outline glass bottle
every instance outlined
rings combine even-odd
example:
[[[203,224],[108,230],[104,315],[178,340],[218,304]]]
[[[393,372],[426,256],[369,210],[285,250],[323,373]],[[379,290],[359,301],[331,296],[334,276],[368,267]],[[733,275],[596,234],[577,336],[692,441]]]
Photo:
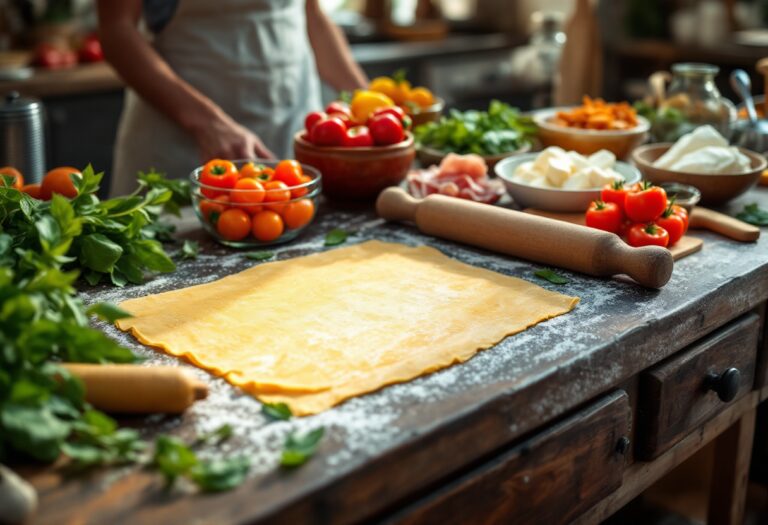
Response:
[[[734,104],[722,96],[716,86],[714,80],[719,70],[718,66],[701,63],[679,63],[672,66],[672,79],[664,100],[659,104],[657,124],[667,123],[670,119],[676,123],[675,130],[652,130],[656,136],[664,135],[665,140],[674,140],[700,126],[709,124],[719,131],[727,140],[730,136],[732,124],[737,116]]]

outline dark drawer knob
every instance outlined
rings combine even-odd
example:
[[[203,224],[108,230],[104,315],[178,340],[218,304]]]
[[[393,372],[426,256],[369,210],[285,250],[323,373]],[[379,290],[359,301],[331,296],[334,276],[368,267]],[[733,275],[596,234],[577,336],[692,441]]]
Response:
[[[630,439],[626,436],[622,436],[618,441],[615,448],[616,453],[620,454],[620,455],[624,456],[628,453],[631,443]]]
[[[724,402],[729,402],[736,398],[741,382],[741,372],[736,368],[729,368],[721,374],[711,372],[707,375],[706,382],[707,388],[716,392],[720,400]]]

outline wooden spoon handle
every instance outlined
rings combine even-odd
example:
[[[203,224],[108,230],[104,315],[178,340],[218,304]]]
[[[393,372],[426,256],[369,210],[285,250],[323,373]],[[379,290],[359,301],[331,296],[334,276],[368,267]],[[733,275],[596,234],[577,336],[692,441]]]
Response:
[[[667,250],[659,247],[632,248],[625,244],[618,236],[591,228],[461,199],[432,194],[423,200],[414,199],[399,188],[388,188],[378,197],[377,210],[380,216],[388,220],[413,221],[421,231],[427,234],[456,241],[533,261],[597,276],[628,275],[644,287],[659,288],[668,282],[673,268],[672,254]]]
[[[713,210],[696,206],[693,209],[689,218],[689,227],[693,229],[706,229],[741,242],[754,242],[759,238],[760,234],[759,228],[727,215]]]

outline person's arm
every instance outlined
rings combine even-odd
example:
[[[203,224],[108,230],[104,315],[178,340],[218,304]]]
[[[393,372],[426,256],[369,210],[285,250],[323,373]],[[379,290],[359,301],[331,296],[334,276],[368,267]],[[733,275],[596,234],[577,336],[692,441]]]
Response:
[[[319,4],[319,0],[306,0],[307,25],[310,42],[313,49],[319,74],[322,79],[338,91],[348,91],[365,88],[368,82],[366,75],[355,61],[345,37],[339,27],[334,24],[322,10]]]
[[[124,81],[152,106],[178,124],[192,136],[197,144],[203,161],[216,157],[227,158],[273,157],[272,153],[268,150],[257,136],[236,122],[211,100],[178,76],[148,42],[138,29],[143,0],[98,0],[97,5],[99,20],[100,39],[107,59]]]

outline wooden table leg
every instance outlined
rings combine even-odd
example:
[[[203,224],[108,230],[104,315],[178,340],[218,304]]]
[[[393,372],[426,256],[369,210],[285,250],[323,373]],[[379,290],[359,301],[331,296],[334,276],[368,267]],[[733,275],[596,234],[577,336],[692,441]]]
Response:
[[[750,461],[754,434],[756,410],[746,412],[742,417],[716,438],[712,481],[710,493],[707,525],[743,525]]]

